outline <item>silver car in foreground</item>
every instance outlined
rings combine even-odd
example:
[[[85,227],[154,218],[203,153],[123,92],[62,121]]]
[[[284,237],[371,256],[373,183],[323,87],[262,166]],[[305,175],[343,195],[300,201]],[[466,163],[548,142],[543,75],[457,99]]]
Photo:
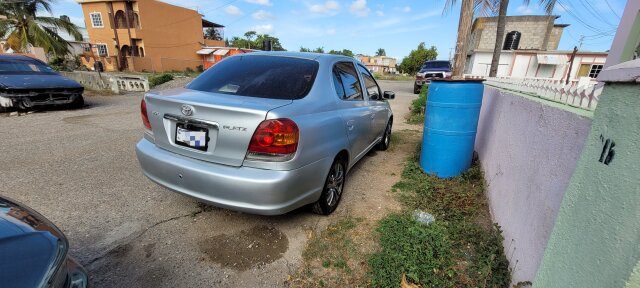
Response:
[[[183,88],[148,92],[141,102],[142,119],[145,127],[144,138],[136,145],[136,151],[143,173],[153,181],[174,191],[194,197],[201,201],[229,209],[264,215],[282,214],[311,203],[314,212],[327,215],[333,212],[341,199],[346,176],[350,168],[370,150],[374,148],[385,150],[389,147],[393,115],[387,100],[396,97],[391,91],[382,92],[371,73],[360,63],[349,57],[323,54],[283,52],[258,52],[229,57],[209,69]]]

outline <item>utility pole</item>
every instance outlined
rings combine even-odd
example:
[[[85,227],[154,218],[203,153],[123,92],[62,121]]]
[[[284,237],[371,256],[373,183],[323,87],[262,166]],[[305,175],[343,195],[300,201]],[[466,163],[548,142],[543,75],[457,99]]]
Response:
[[[581,35],[579,41],[578,49],[581,50],[581,47],[583,43],[585,36],[583,35]]]
[[[565,85],[568,85],[571,72],[573,63],[578,49],[575,45],[571,56],[571,57],[569,61],[569,66],[566,77]]]

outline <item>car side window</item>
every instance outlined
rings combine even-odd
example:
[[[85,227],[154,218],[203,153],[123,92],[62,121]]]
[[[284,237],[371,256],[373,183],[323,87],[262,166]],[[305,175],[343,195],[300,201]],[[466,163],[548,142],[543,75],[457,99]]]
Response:
[[[362,75],[365,83],[365,85],[369,99],[381,100],[381,91],[377,83],[373,77],[368,70],[364,66],[360,65],[358,65],[358,69]]]
[[[335,89],[338,96],[343,100],[363,100],[363,96],[360,84],[354,64],[349,62],[339,62],[334,65],[333,70],[333,77]]]

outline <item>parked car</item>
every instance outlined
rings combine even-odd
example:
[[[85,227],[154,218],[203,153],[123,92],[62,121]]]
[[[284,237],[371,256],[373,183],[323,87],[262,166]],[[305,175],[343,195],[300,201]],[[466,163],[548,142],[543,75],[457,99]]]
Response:
[[[53,105],[66,105],[71,108],[81,108],[84,104],[84,100],[82,95],[84,88],[77,82],[59,74],[42,61],[27,56],[6,54],[0,54],[0,107],[15,107],[19,109],[30,109],[36,106]]]
[[[435,60],[433,61],[426,61],[421,67],[419,71],[416,75],[416,78],[414,84],[414,93],[417,94],[421,92],[422,85],[430,83],[431,79],[436,78],[449,78],[451,75],[451,65],[450,61],[442,60]]]
[[[82,288],[88,286],[88,277],[84,268],[68,255],[68,242],[64,234],[52,223],[40,214],[17,202],[4,197],[0,197],[0,256],[0,287],[57,287]]]
[[[387,100],[396,97],[392,91],[382,92],[372,74],[361,64],[349,57],[325,54],[285,52],[257,52],[228,57],[206,71],[184,88],[148,92],[141,103],[142,120],[145,126],[144,137],[136,146],[137,156],[144,174],[153,181],[172,190],[220,207],[264,215],[282,214],[310,203],[317,214],[331,214],[340,202],[348,170],[372,148],[385,150],[389,147],[393,115]]]

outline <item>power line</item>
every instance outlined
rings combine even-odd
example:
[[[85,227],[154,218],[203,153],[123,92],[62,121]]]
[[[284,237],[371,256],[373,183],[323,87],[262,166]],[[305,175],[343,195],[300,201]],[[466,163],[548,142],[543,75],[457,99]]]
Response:
[[[619,19],[621,19],[621,16],[618,14],[617,13],[612,7],[608,0],[604,0],[606,4],[615,16]]]

